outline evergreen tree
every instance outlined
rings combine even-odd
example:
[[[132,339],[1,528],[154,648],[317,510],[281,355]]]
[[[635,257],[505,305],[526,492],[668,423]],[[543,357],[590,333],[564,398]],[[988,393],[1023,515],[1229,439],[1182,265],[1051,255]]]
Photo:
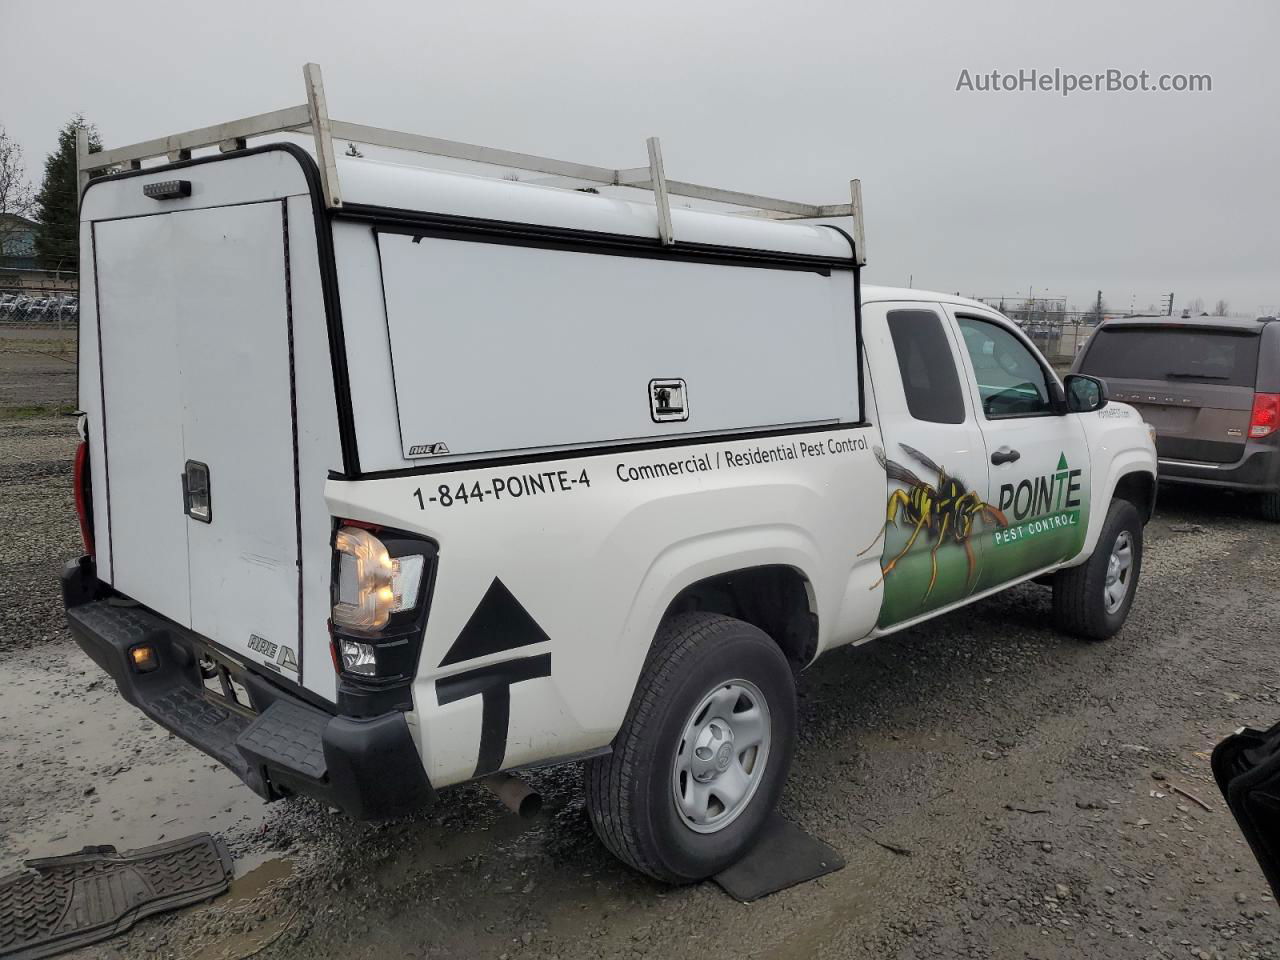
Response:
[[[59,134],[57,148],[46,160],[42,185],[36,196],[35,211],[39,226],[35,236],[35,251],[41,269],[71,272],[78,271],[78,195],[76,161],[76,132],[83,127],[87,131],[90,152],[100,151],[102,147],[96,128],[78,114],[63,127]]]

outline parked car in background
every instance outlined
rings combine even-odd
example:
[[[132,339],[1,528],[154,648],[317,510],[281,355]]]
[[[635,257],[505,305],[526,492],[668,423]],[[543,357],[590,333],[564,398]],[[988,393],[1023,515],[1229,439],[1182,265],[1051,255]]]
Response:
[[[1280,321],[1273,317],[1251,319],[1204,317],[1187,319],[1131,318],[1104,321],[1077,359],[1072,371],[1106,380],[1111,398],[1132,404],[1155,429],[1161,481],[1245,492],[1257,496],[1265,518],[1280,522]]]

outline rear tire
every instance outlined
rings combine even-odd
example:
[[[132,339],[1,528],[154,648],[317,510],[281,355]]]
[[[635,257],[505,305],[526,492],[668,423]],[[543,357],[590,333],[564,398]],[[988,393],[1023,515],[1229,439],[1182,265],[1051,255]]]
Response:
[[[1263,494],[1260,499],[1261,513],[1264,519],[1273,522],[1280,522],[1280,491]]]
[[[752,848],[785,783],[793,751],[796,722],[795,690],[791,668],[778,646],[758,628],[719,614],[692,612],[669,617],[659,629],[611,754],[586,764],[587,807],[595,831],[605,846],[624,863],[660,881],[677,884],[705,879],[737,861]]]
[[[1055,576],[1053,600],[1054,621],[1058,629],[1085,639],[1097,641],[1108,639],[1120,630],[1125,622],[1136,591],[1140,574],[1143,549],[1143,524],[1137,508],[1128,500],[1114,500],[1111,504],[1097,544],[1091,557],[1081,565],[1058,572]]]

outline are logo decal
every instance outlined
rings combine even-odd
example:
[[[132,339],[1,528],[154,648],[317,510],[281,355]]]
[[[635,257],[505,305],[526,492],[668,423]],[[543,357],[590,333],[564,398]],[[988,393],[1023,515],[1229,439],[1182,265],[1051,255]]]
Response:
[[[276,655],[278,649],[278,645],[256,634],[251,634],[247,646],[251,650],[261,654],[268,659],[273,659]]]
[[[442,442],[422,444],[413,445],[409,448],[409,457],[448,455],[450,451],[446,443]]]
[[[259,635],[251,633],[247,646],[251,650],[260,654],[265,658],[265,665],[278,671],[282,669],[300,673],[300,669],[294,649],[286,645],[281,645],[270,641]]]

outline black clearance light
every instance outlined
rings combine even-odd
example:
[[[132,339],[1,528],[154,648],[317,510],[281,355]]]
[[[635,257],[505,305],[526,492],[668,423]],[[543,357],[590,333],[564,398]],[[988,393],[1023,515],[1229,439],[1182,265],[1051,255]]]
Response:
[[[162,200],[190,197],[192,191],[190,180],[169,180],[155,182],[144,185],[143,189],[144,195],[153,199]]]

